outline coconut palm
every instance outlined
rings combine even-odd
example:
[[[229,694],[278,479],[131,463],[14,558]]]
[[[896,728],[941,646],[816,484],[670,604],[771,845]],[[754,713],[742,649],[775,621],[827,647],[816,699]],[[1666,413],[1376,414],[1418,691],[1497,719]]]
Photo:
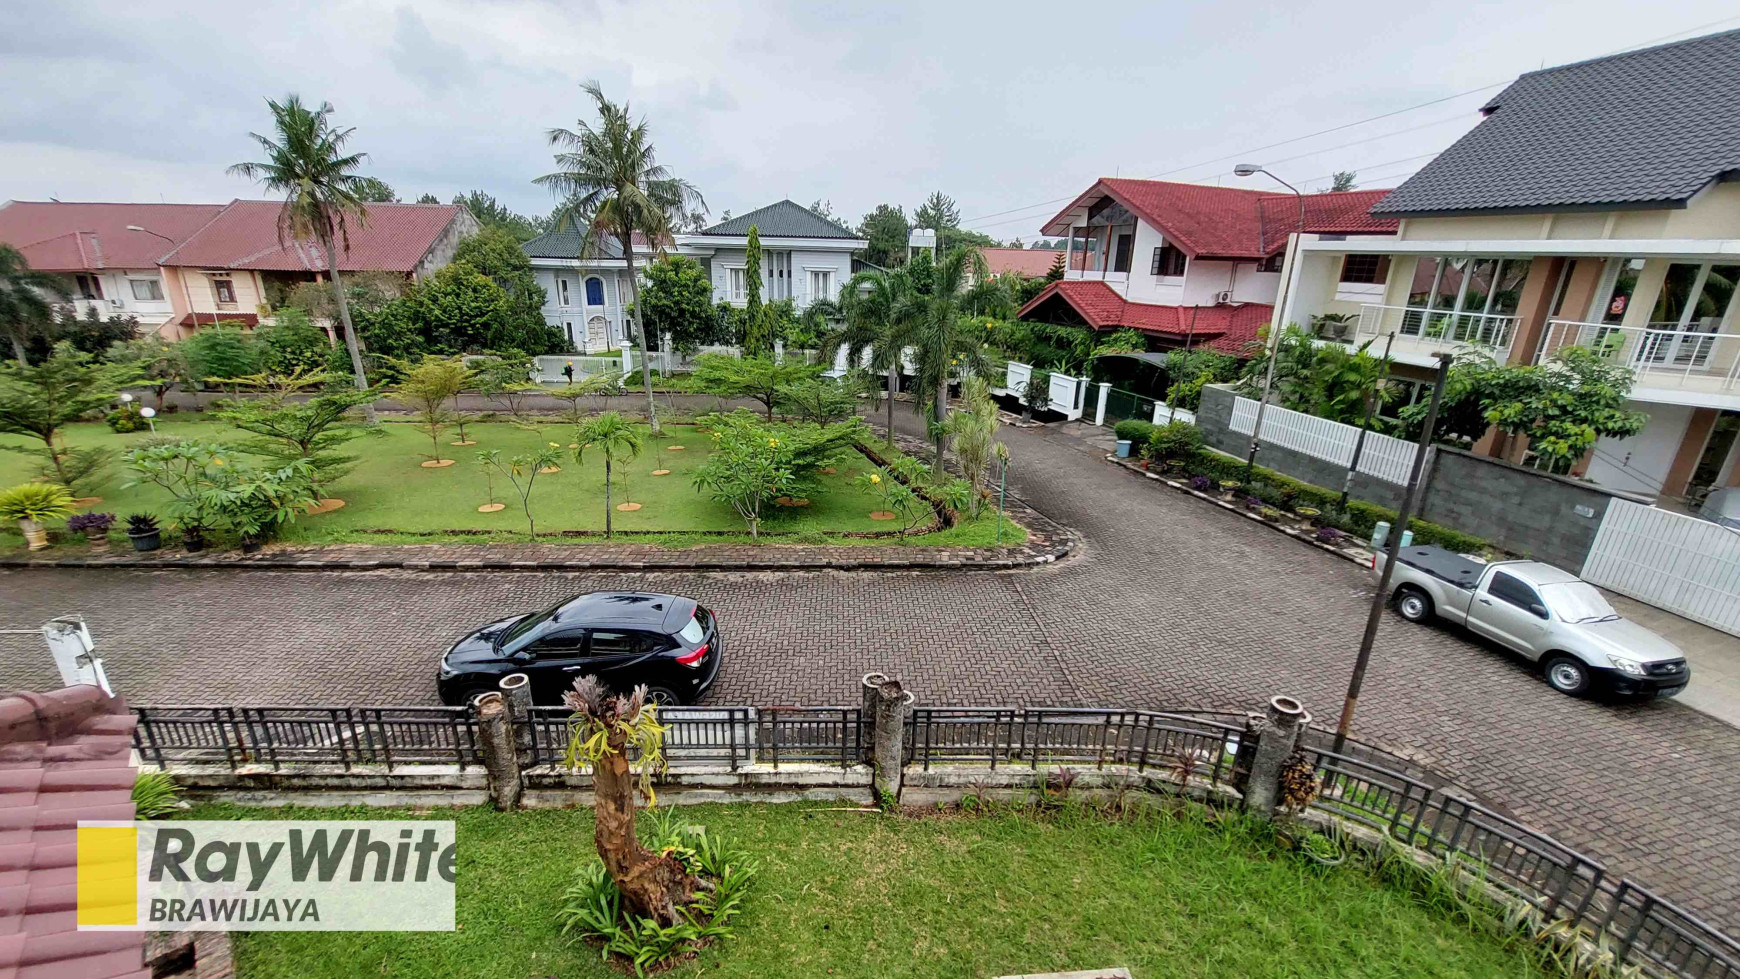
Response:
[[[600,118],[597,126],[582,118],[575,129],[556,128],[547,132],[549,143],[560,148],[554,159],[561,170],[535,178],[534,182],[548,188],[562,201],[551,218],[557,226],[568,223],[582,230],[581,259],[597,257],[605,239],[617,241],[625,264],[630,301],[626,309],[628,331],[636,339],[652,432],[659,433],[644,331],[635,327],[638,294],[634,237],[641,234],[654,254],[662,254],[674,230],[684,225],[692,214],[706,212],[705,202],[693,186],[657,163],[646,120],[632,120],[627,103],[610,103],[595,80],[581,86],[594,101]]]
[[[971,374],[989,376],[991,365],[985,354],[985,317],[1008,315],[1012,305],[1005,286],[990,276],[982,255],[975,249],[952,250],[935,267],[929,291],[912,290],[901,296],[891,312],[893,346],[911,349],[915,370],[915,383],[920,407],[929,409],[936,446],[936,466],[940,472],[947,435],[948,387],[952,376]]]
[[[65,298],[69,292],[60,276],[32,270],[24,256],[10,245],[0,244],[0,328],[11,341],[14,355],[21,365],[28,365],[26,347],[31,336],[49,323],[52,312],[49,300],[44,293]]]
[[[644,442],[639,432],[616,411],[606,411],[577,428],[573,453],[576,463],[583,463],[583,455],[588,445],[603,452],[605,467],[605,510],[607,539],[613,536],[611,491],[612,465],[614,460],[628,460],[639,456]]]
[[[365,368],[338,265],[337,244],[349,249],[348,231],[351,223],[365,227],[364,178],[355,173],[367,154],[343,152],[355,128],[334,129],[330,122],[333,106],[323,101],[317,109],[307,108],[296,94],[290,94],[281,102],[268,100],[277,139],[250,132],[266,154],[266,161],[238,163],[228,168],[228,172],[262,182],[269,191],[286,195],[278,219],[278,235],[281,246],[291,241],[316,243],[323,249],[352,366],[354,384],[359,391],[368,389]],[[368,424],[376,423],[373,404],[363,405]]]
[[[885,271],[865,271],[852,276],[837,300],[821,299],[812,301],[805,311],[805,323],[822,336],[821,355],[823,362],[831,361],[840,349],[846,349],[848,365],[858,365],[868,350],[870,371],[885,372],[887,379],[887,436],[891,445],[894,438],[894,397],[900,389],[901,349],[895,342],[894,313],[901,300],[911,289],[911,282],[902,269]]]

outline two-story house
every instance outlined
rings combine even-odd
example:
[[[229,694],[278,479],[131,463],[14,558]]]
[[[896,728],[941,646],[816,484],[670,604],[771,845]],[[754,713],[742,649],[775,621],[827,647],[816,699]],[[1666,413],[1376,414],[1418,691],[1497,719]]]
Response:
[[[1289,272],[1285,320],[1305,323],[1324,311],[1358,316],[1348,341],[1390,336],[1399,371],[1431,365],[1440,349],[1515,364],[1546,363],[1559,348],[1582,344],[1634,372],[1630,407],[1649,413],[1649,424],[1637,437],[1601,440],[1574,471],[1607,487],[1695,504],[1714,487],[1740,485],[1740,303],[1734,300],[1740,267],[1740,31],[1732,31],[1525,74],[1485,105],[1479,125],[1371,209],[1371,215],[1399,223],[1393,240],[1306,238]],[[1527,460],[1526,439],[1504,440],[1490,432],[1476,448],[1520,463]]]
[[[694,259],[707,272],[715,303],[744,304],[751,275],[759,276],[763,302],[791,300],[800,312],[816,297],[836,298],[853,273],[852,252],[868,247],[868,241],[793,201],[783,200],[695,232],[676,235],[666,251]],[[545,321],[565,332],[575,349],[585,354],[619,346],[625,341],[625,307],[630,300],[626,269],[619,244],[608,237],[587,250],[583,235],[568,230],[542,235],[522,245],[546,294]],[[755,226],[762,250],[761,268],[752,270],[747,263],[748,232]],[[636,240],[635,266],[639,275],[656,256],[645,241]]]
[[[1388,192],[1383,190],[1297,195],[1162,181],[1102,178],[1044,225],[1043,234],[1067,238],[1065,277],[1042,291],[1018,313],[1021,319],[1086,326],[1102,330],[1133,328],[1148,335],[1156,347],[1204,346],[1237,356],[1273,317],[1290,237],[1300,231],[1355,239],[1383,240],[1395,233],[1395,219],[1370,215],[1367,210]]]

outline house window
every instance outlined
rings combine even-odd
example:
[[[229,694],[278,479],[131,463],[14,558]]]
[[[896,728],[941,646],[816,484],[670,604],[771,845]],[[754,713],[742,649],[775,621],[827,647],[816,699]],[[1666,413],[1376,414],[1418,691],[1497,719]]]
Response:
[[[605,304],[603,280],[597,277],[590,277],[585,281],[586,301],[588,305],[601,306]]]
[[[1389,255],[1350,254],[1345,256],[1339,281],[1343,283],[1370,284],[1383,284],[1387,279],[1389,264]]]
[[[1151,263],[1151,275],[1160,276],[1181,276],[1185,274],[1187,256],[1179,249],[1169,244],[1154,248]]]
[[[728,296],[731,301],[737,302],[746,301],[746,270],[742,268],[730,268],[728,272]]]
[[[1261,260],[1256,267],[1256,272],[1279,273],[1282,269],[1284,257],[1283,253],[1276,253]]]
[[[1133,252],[1133,234],[1125,233],[1119,233],[1116,238],[1112,271],[1116,273],[1128,273],[1131,268]]]
[[[236,306],[236,298],[233,280],[227,276],[213,277],[211,281],[217,304],[220,308]]]
[[[129,279],[128,282],[134,299],[138,301],[153,302],[160,302],[165,300],[160,281],[156,279]]]
[[[75,277],[80,298],[87,300],[101,300],[103,296],[100,280],[97,276],[80,274]]]
[[[566,307],[570,304],[570,285],[569,280],[564,277],[557,280],[559,305]]]
[[[809,288],[811,301],[829,299],[833,298],[832,277],[834,273],[830,270],[811,270],[809,274]]]

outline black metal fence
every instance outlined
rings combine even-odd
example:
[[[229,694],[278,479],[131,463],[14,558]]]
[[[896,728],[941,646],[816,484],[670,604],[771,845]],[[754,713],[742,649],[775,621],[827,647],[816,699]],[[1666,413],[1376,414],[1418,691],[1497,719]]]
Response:
[[[1615,960],[1654,976],[1740,979],[1740,943],[1629,879],[1611,877],[1603,864],[1476,801],[1432,772],[1374,747],[1350,743],[1342,754],[1329,751],[1327,740],[1309,731],[1303,749],[1319,773],[1323,788],[1311,806],[1443,859],[1454,856],[1489,883],[1537,907],[1546,917],[1568,919],[1605,946]],[[941,765],[981,764],[991,767],[1073,766],[1154,772],[1194,785],[1231,786],[1244,728],[1243,715],[1220,712],[1058,709],[916,708],[908,712],[904,761],[925,771]],[[135,746],[144,760],[164,768],[193,765],[271,768],[302,764],[396,766],[424,764],[482,765],[473,718],[464,707],[136,707]],[[673,769],[795,763],[853,765],[867,745],[869,732],[858,708],[728,708],[665,709],[666,757]],[[530,744],[534,765],[561,765],[568,745],[568,712],[560,708],[533,708]]]

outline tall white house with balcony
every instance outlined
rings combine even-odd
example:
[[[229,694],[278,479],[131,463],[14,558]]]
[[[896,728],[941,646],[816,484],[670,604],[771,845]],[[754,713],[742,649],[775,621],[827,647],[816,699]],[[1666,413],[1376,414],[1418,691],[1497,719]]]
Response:
[[[619,348],[625,340],[626,307],[630,300],[626,268],[618,242],[603,238],[594,249],[585,249],[584,235],[573,232],[552,232],[523,243],[538,284],[545,289],[544,315],[546,322],[562,331],[576,352],[592,353]],[[654,254],[645,241],[636,241],[636,270],[643,270]]]
[[[1630,406],[1651,416],[1646,430],[1629,439],[1602,438],[1574,472],[1613,489],[1655,495],[1662,503],[1695,507],[1712,488],[1740,485],[1740,302],[1740,113],[1740,30],[1525,74],[1483,107],[1483,122],[1370,210],[1400,223],[1395,240],[1359,241],[1308,235],[1290,269],[1286,320],[1304,323],[1329,312],[1346,315],[1345,341],[1390,337],[1398,364],[1426,366],[1440,349],[1515,364],[1544,363],[1565,346],[1582,345],[1634,373]],[[1527,461],[1527,442],[1488,435],[1476,448],[1518,462]]]
[[[1302,229],[1311,233],[1384,241],[1395,232],[1396,221],[1367,213],[1388,191],[1358,191],[1304,195],[1160,181],[1102,178],[1043,226],[1043,233],[1068,239],[1064,279],[1047,287],[1020,311],[1020,319],[1085,326],[1100,330],[1137,329],[1159,347],[1203,346],[1239,356],[1274,315],[1288,241]]]

